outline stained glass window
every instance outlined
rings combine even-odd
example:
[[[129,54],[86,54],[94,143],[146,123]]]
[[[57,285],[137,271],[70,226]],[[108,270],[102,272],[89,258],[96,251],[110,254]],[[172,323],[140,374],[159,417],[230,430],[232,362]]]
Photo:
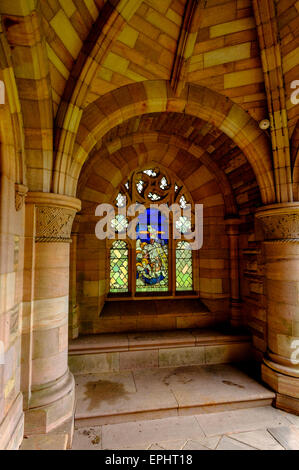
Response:
[[[186,209],[187,205],[187,202],[185,196],[183,195],[180,199],[180,206],[182,209]]]
[[[159,201],[161,200],[161,196],[158,195],[158,194],[150,192],[148,195],[148,198],[152,201],[154,202]]]
[[[176,250],[176,291],[193,291],[193,279],[192,256],[192,252],[191,247],[189,243],[185,241],[180,241],[182,242],[178,242]]]
[[[112,246],[110,250],[110,293],[123,293],[128,292],[129,282],[128,249],[127,243],[123,241],[115,241]]]
[[[136,292],[163,292],[168,291],[168,225],[166,219],[158,210],[152,209],[147,209],[147,211],[139,216],[139,223],[137,227],[136,254]]]
[[[148,170],[144,170],[143,173],[154,178],[156,178],[158,176],[158,172],[154,170],[150,169]]]
[[[126,197],[121,193],[119,193],[116,199],[116,203],[117,207],[122,208],[124,208],[126,205]]]
[[[144,186],[144,182],[143,180],[139,180],[136,185],[137,186],[137,190],[139,194],[142,194],[143,192]]]
[[[122,233],[123,232],[128,228],[129,223],[127,218],[123,215],[116,215],[116,216],[111,222],[111,226],[115,231],[116,232]]]
[[[181,232],[183,234],[185,234],[191,231],[191,222],[189,218],[184,216],[181,216],[176,222],[176,226],[177,230]]]
[[[167,180],[166,177],[162,177],[161,181],[160,182],[160,188],[163,190],[167,189],[169,185]]]
[[[164,203],[169,209],[172,204],[178,204],[182,210],[188,209],[190,197],[182,184],[159,167],[149,166],[134,172],[121,186],[115,196],[114,204],[117,209],[124,209],[136,205],[136,210],[139,214],[136,230],[137,234],[136,241],[132,241],[131,234],[127,234],[127,238],[115,235],[115,239],[122,238],[111,245],[110,256],[110,293],[124,294],[132,291],[132,295],[139,294],[155,294],[167,293],[172,296],[173,291],[184,292],[193,292],[193,254],[190,243],[181,240],[177,244],[174,238],[170,236],[176,229],[185,236],[192,231],[192,216],[181,212],[172,217],[158,205]],[[111,222],[112,233],[125,234],[133,217],[120,210]],[[139,204],[148,209],[141,213],[138,208]],[[176,276],[170,271],[170,267],[176,267]],[[129,245],[132,251],[129,264]],[[131,264],[135,262],[135,270]],[[172,221],[176,226],[171,226]]]

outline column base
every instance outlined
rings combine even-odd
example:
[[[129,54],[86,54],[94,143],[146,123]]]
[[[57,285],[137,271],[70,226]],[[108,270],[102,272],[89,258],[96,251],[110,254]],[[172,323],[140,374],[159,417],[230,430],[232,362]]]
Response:
[[[299,378],[288,375],[283,374],[275,370],[270,367],[270,362],[266,361],[266,363],[262,364],[262,380],[270,386],[277,394],[275,404],[276,407],[283,410],[294,414],[299,415]]]
[[[24,425],[23,402],[23,398],[21,393],[20,393],[11,407],[3,421],[0,425],[0,450],[18,450],[23,440],[24,432]]]
[[[299,416],[299,399],[290,397],[285,395],[277,394],[276,400],[275,403],[276,407],[282,410]]]
[[[75,394],[75,384],[73,375],[69,371],[63,377],[51,385],[41,389],[32,391],[32,395],[30,401],[30,409],[25,412],[25,434],[28,435],[48,433],[54,429],[62,425],[67,421],[73,418],[74,414]]]

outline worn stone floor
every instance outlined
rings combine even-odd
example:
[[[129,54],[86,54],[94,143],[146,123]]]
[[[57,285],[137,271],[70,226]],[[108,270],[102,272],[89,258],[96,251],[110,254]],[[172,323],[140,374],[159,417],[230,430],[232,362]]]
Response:
[[[209,412],[224,411],[223,407],[231,409],[270,405],[275,396],[272,392],[242,371],[239,366],[226,364],[217,364],[219,365],[172,367],[141,369],[113,373],[91,374],[76,375],[76,410],[75,417],[80,426],[114,424],[122,422],[136,421],[136,414],[139,420],[146,419],[156,419],[180,415],[191,415],[205,412],[207,407]],[[250,406],[243,406],[246,402]]]
[[[273,408],[271,404],[275,395],[248,373],[248,369],[244,370],[240,364],[220,364],[216,365],[140,369],[112,373],[76,375],[76,418],[73,450],[241,450],[299,450],[299,417]]]
[[[75,431],[72,450],[79,450],[299,450],[299,416],[292,415],[268,406],[255,408],[189,416],[180,416],[151,420],[117,424],[79,428],[75,427]]]

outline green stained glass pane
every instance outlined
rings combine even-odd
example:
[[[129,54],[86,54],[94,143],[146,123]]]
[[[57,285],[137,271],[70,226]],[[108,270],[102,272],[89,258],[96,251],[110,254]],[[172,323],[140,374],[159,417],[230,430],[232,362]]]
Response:
[[[189,242],[182,241],[177,244],[176,253],[176,291],[193,291],[193,277],[192,256],[192,252]]]
[[[126,242],[122,241],[115,241],[112,246],[110,250],[110,293],[121,293],[128,292],[129,283],[128,262],[128,248]]]

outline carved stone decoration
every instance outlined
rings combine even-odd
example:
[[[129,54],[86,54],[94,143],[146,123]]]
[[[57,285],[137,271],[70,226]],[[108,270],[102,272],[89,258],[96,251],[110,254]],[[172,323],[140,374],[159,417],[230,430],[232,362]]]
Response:
[[[17,212],[18,212],[22,209],[24,205],[25,199],[26,198],[28,193],[28,189],[25,185],[21,184],[15,184],[15,207]]]
[[[279,204],[271,206],[259,210],[256,214],[256,218],[261,221],[264,234],[264,239],[267,241],[273,241],[277,240],[286,241],[299,241],[299,203],[290,203],[288,204]]]
[[[81,210],[81,200],[69,196],[52,193],[34,192],[29,192],[26,201],[29,221],[30,219],[33,226],[33,217],[35,220],[35,232],[34,236],[36,242],[49,242],[47,243],[62,242],[71,243],[71,232],[74,219],[77,212]]]
[[[37,206],[37,214],[36,237],[36,242],[62,242],[71,243],[71,234],[72,226],[76,212],[73,209],[61,207],[57,207]]]
[[[263,224],[265,236],[266,240],[291,239],[299,239],[299,213],[297,214],[293,214],[273,216],[265,217],[263,220]]]

